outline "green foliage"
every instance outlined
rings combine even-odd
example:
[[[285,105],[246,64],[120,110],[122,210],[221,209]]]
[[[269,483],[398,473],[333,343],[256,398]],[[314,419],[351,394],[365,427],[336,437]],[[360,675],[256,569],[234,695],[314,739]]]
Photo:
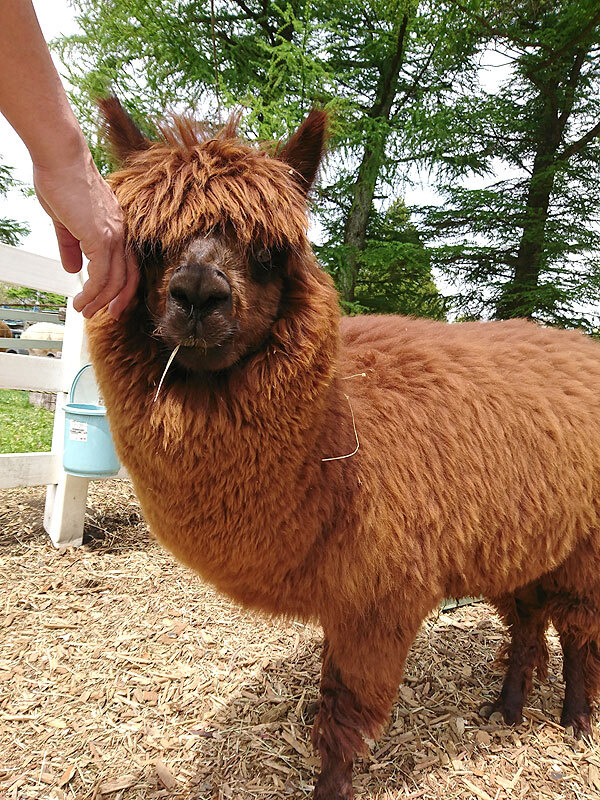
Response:
[[[50,451],[51,446],[54,414],[46,409],[32,406],[29,402],[27,392],[12,390],[0,390],[0,453]]]
[[[17,303],[25,307],[28,306],[38,305],[62,307],[66,305],[66,297],[52,292],[45,292],[18,286],[5,286],[3,293],[7,304],[13,304]]]
[[[308,40],[312,27],[310,19],[304,25],[303,14],[310,6],[305,2],[278,3],[255,0],[235,2],[215,0],[214,41],[210,5],[207,0],[159,0],[149,3],[138,0],[116,0],[107,5],[91,0],[74,0],[80,12],[78,20],[82,33],[57,43],[75,89],[73,95],[100,162],[106,164],[106,155],[97,139],[98,118],[93,99],[110,91],[116,93],[142,128],[171,112],[200,114],[215,125],[218,121],[218,105],[222,106],[224,118],[232,109],[243,110],[243,131],[250,138],[268,139],[286,136],[301,120],[313,101],[320,97],[324,78],[324,68],[319,58],[309,56]]]
[[[359,257],[360,266],[353,301],[342,300],[342,306],[346,313],[395,313],[444,319],[446,311],[444,298],[439,293],[432,278],[429,252],[423,245],[416,229],[410,222],[408,210],[402,201],[398,200],[384,214],[372,210],[368,227],[366,245]],[[324,266],[337,281],[345,259],[345,247],[334,240],[314,248]]]
[[[278,139],[289,135],[313,104],[330,109],[333,121],[329,160],[321,176],[316,214],[325,238],[319,253],[335,277],[347,308],[355,310],[405,310],[436,315],[440,300],[431,284],[430,263],[457,286],[456,313],[474,318],[526,315],[557,325],[596,327],[600,280],[600,196],[596,190],[600,173],[600,17],[597,0],[531,0],[517,4],[503,0],[443,0],[433,3],[405,0],[214,0],[214,19],[209,0],[113,0],[74,0],[82,33],[58,43],[75,89],[74,96],[99,164],[108,165],[103,144],[97,138],[98,119],[92,96],[114,90],[143,128],[170,111],[193,112],[213,123],[233,109],[242,110],[241,132],[251,139]],[[417,163],[436,176],[445,205],[420,210],[418,227],[430,255],[420,242],[395,239],[376,231],[376,219],[389,209]]]
[[[481,54],[463,69],[478,78],[465,91],[458,87],[450,102],[440,103],[434,114],[422,119],[418,145],[430,144],[433,154],[429,162],[437,171],[445,205],[423,209],[423,231],[436,245],[432,255],[434,265],[459,287],[457,306],[461,313],[476,317],[529,316],[551,324],[591,330],[598,325],[598,301],[600,297],[600,197],[597,188],[600,172],[600,17],[597,0],[538,0],[517,6],[497,0],[464,1],[461,6],[466,17],[480,24]]]
[[[21,238],[30,232],[28,225],[16,221],[9,218],[0,217],[0,242],[8,245],[17,246]],[[5,197],[10,189],[19,185],[12,174],[12,168],[0,163],[0,197]]]
[[[357,273],[365,269],[365,285],[371,284],[372,306],[376,307],[371,262],[383,263],[384,249],[365,254],[367,222],[376,193],[378,208],[388,207],[397,196],[397,185],[409,157],[405,145],[415,110],[428,106],[443,78],[456,74],[465,50],[470,52],[469,27],[455,10],[441,12],[415,0],[350,0],[289,0],[283,3],[260,0],[215,0],[214,26],[208,0],[161,0],[150,5],[139,0],[116,0],[108,5],[89,0],[76,0],[82,33],[59,42],[64,63],[71,64],[69,78],[75,88],[74,99],[84,120],[99,163],[107,165],[106,155],[96,136],[98,121],[92,97],[110,90],[116,92],[138,123],[162,116],[171,109],[182,112],[196,108],[211,122],[216,123],[217,107],[242,110],[242,132],[250,139],[277,139],[288,136],[314,104],[329,109],[333,123],[328,165],[323,173],[317,215],[332,244],[338,247],[337,255],[362,253],[360,260],[344,258],[344,268],[338,272],[338,286],[351,304],[362,283]],[[397,265],[411,259],[387,245],[392,263],[382,286],[392,287],[395,280],[419,281]],[[399,306],[399,291],[389,307]],[[418,307],[409,309],[420,314],[420,295]],[[347,234],[352,228],[359,240]]]

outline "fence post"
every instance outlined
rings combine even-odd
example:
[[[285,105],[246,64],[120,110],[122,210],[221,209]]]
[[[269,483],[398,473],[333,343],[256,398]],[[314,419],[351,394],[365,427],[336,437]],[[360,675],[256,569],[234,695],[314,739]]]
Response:
[[[71,475],[61,470],[58,483],[47,487],[44,520],[44,527],[56,547],[77,546],[82,543],[89,479]],[[83,317],[74,310],[71,297],[67,304],[64,340],[62,354],[62,366],[65,379],[65,385],[69,385],[78,370],[88,359]],[[64,446],[64,406],[68,396],[66,392],[59,392],[57,398],[52,443],[52,452],[58,456],[61,466]]]

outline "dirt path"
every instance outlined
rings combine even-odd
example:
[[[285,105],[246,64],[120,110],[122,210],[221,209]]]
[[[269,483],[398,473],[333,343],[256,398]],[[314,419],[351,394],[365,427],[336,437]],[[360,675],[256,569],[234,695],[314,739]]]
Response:
[[[85,547],[58,555],[41,529],[43,489],[0,491],[0,799],[108,798],[115,800],[166,798],[193,800],[308,798],[318,762],[312,752],[309,734],[318,693],[320,632],[303,625],[279,623],[243,613],[178,564],[149,537],[128,484],[114,481],[97,484],[91,496]],[[486,606],[478,605],[443,614],[425,623],[414,645],[388,730],[356,768],[355,786],[358,798],[468,799],[595,800],[600,796],[600,753],[596,745],[589,747],[570,739],[557,724],[562,696],[557,638],[551,637],[551,679],[533,692],[526,721],[515,730],[492,724],[478,717],[477,709],[499,691],[500,676],[491,663],[503,633],[498,621]]]

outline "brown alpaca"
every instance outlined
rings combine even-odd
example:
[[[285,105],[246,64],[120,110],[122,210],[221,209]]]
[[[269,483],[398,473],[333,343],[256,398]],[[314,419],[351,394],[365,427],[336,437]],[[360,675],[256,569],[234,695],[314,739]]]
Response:
[[[312,734],[323,760],[314,795],[319,800],[352,798],[352,762],[366,735],[375,737],[386,719],[402,676],[406,655],[422,619],[446,596],[483,595],[497,606],[511,630],[507,676],[496,706],[510,723],[519,721],[535,667],[543,673],[547,660],[544,632],[550,619],[558,628],[564,648],[566,689],[562,723],[589,735],[591,703],[600,686],[600,348],[584,335],[541,328],[525,322],[447,324],[388,316],[341,319],[332,280],[318,268],[306,237],[306,196],[320,162],[327,119],[313,111],[292,139],[274,155],[237,141],[233,125],[212,139],[182,121],[153,143],[142,137],[114,99],[103,103],[114,147],[124,166],[111,180],[124,211],[129,241],[139,254],[143,280],[137,300],[118,322],[100,313],[88,325],[91,350],[119,455],[128,469],[152,531],[181,560],[244,606],[322,623],[325,635],[320,709]],[[169,354],[181,346],[157,398],[155,394]]]
[[[0,320],[0,338],[13,338],[12,331],[8,325],[4,321]],[[6,348],[0,348],[0,352],[5,352]]]

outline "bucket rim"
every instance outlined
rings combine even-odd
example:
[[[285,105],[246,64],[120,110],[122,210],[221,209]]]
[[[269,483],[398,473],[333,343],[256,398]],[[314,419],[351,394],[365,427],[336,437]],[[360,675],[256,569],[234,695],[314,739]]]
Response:
[[[106,416],[106,408],[96,404],[88,404],[69,402],[64,405],[64,409],[65,413],[77,414],[87,416]]]
[[[121,467],[119,463],[119,468],[115,469],[100,471],[82,470],[72,469],[63,465],[65,472],[78,477],[89,478],[90,480],[107,478],[108,477],[113,477],[117,475]]]

